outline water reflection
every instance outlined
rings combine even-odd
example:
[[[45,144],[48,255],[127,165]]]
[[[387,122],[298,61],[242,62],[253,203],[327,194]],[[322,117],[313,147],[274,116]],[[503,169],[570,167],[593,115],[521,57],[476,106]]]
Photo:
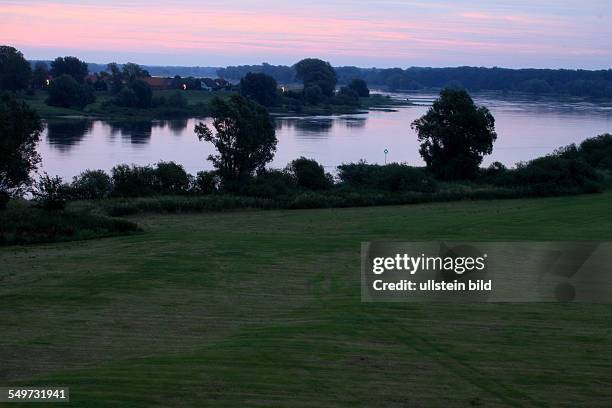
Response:
[[[118,122],[75,120],[49,121],[39,150],[43,159],[43,171],[69,178],[88,168],[99,168],[108,170],[118,163],[132,163],[143,165],[163,160],[172,160],[182,164],[192,173],[213,168],[206,158],[215,148],[209,143],[200,142],[194,132],[194,126],[201,121],[211,126],[211,119],[192,119]],[[345,162],[353,162],[364,159],[371,163],[383,163],[387,149],[387,161],[422,165],[417,138],[409,123],[425,113],[436,95],[399,95],[403,99],[409,98],[415,105],[398,109],[394,112],[374,111],[364,114],[329,116],[276,118],[276,129],[279,142],[271,167],[282,168],[290,161],[300,156],[310,157],[331,168]],[[608,105],[544,101],[539,102],[499,99],[486,95],[476,95],[476,102],[489,107],[495,118],[498,137],[491,156],[485,157],[484,166],[494,161],[500,161],[508,166],[546,154],[561,146],[603,133],[612,131],[612,107]]]
[[[129,121],[127,122],[109,122],[110,130],[110,137],[113,138],[117,136],[121,137],[121,139],[135,145],[140,145],[147,144],[151,138],[152,130],[154,122],[148,121]]]
[[[93,121],[77,119],[61,119],[59,120],[51,120],[47,121],[47,142],[53,147],[63,152],[67,152],[84,138],[87,133],[91,132],[93,125]]]
[[[342,120],[343,124],[348,128],[350,128],[354,130],[361,129],[365,128],[367,117],[343,117],[339,120]]]
[[[276,119],[276,127],[277,131],[280,131],[292,129],[309,137],[326,137],[326,134],[332,130],[335,120],[327,117],[312,117],[310,118],[282,118]]]
[[[184,118],[186,119],[177,119],[169,120],[165,121],[165,122],[168,127],[175,135],[180,136],[186,128],[188,123],[188,119]]]
[[[276,130],[280,132],[291,130],[296,132],[296,137],[315,138],[324,138],[335,132],[334,127],[341,127],[356,130],[365,128],[367,120],[367,116],[340,116],[336,117],[309,117],[287,118],[276,118]]]

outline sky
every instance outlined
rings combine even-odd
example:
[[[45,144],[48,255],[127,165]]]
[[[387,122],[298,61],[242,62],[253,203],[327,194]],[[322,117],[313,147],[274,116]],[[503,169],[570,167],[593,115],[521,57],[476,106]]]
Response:
[[[456,0],[452,1],[432,0],[311,0],[307,1],[267,0],[204,1],[200,0],[150,1],[138,0],[122,1],[108,0],[74,1],[0,0],[0,44],[11,45],[21,50],[28,59],[52,59],[58,56],[73,55],[90,62],[133,62],[149,65],[223,66],[266,62],[274,64],[292,64],[305,57],[317,57],[330,61],[334,66],[353,65],[364,67],[455,66],[489,66],[511,67],[605,69],[612,68],[612,0]]]

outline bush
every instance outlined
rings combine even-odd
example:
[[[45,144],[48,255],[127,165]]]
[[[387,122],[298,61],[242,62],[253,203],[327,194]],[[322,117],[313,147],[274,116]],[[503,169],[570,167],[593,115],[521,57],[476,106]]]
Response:
[[[140,79],[136,79],[129,84],[129,88],[133,91],[136,96],[137,101],[135,107],[143,109],[151,107],[152,103],[152,91],[150,85],[145,81]]]
[[[531,195],[555,195],[598,192],[602,186],[602,178],[593,167],[581,159],[567,158],[556,155],[549,155],[524,163],[519,163],[516,169],[504,171],[489,177],[488,181],[495,185],[526,189],[532,192]]]
[[[72,196],[77,199],[81,199],[96,200],[106,198],[110,196],[113,189],[113,185],[111,177],[102,170],[87,170],[74,177],[71,186]]]
[[[296,191],[297,187],[296,181],[294,177],[286,171],[276,170],[269,170],[265,169],[257,174],[253,179],[251,179],[243,191],[245,195],[250,196],[266,198],[275,198],[285,196]]]
[[[369,97],[370,93],[370,90],[369,90],[366,82],[362,79],[355,78],[349,83],[348,87],[357,93],[359,97]]]
[[[156,192],[164,194],[180,194],[185,193],[189,190],[190,184],[190,176],[184,169],[182,165],[177,164],[174,162],[162,162],[158,162],[154,171],[156,181]]]
[[[185,108],[188,106],[188,102],[187,98],[181,93],[179,92],[175,92],[171,94],[165,99],[164,104],[170,107],[177,108]]]
[[[227,195],[185,196],[179,196],[147,197],[116,200],[108,200],[103,202],[103,208],[106,213],[112,216],[122,216],[134,214],[141,212],[167,213],[227,211],[237,209],[267,209],[280,208],[279,204],[272,200],[262,198]]]
[[[23,202],[16,201],[11,203],[7,211],[0,213],[0,245],[27,244],[96,238],[132,233],[140,230],[137,225],[126,220],[109,218],[104,216],[98,216],[83,212],[73,212],[69,210],[61,211],[46,211],[33,207]]]
[[[134,91],[124,86],[115,97],[111,101],[111,103],[118,106],[127,107],[136,107],[138,103],[137,97]]]
[[[324,98],[324,97],[323,93],[321,89],[318,85],[314,85],[308,87],[304,89],[304,97],[307,103],[312,105],[316,105],[322,102]]]
[[[151,89],[149,85],[145,80],[138,79],[131,82],[125,87],[122,88],[115,97],[110,100],[110,104],[123,107],[144,109],[153,106],[154,102]],[[155,103],[159,103],[159,100],[155,100]],[[167,103],[167,100],[163,101]]]
[[[38,181],[34,183],[34,187],[32,193],[37,206],[46,210],[63,210],[70,196],[70,187],[64,183],[60,176],[50,177],[46,172]]]
[[[359,94],[351,88],[347,87],[341,87],[339,92],[335,97],[331,99],[331,103],[338,105],[356,106],[360,106]]]
[[[324,190],[330,188],[333,184],[333,178],[330,174],[326,174],[323,167],[313,159],[308,159],[303,157],[293,160],[288,166],[287,171],[295,178],[297,186],[311,190]]]
[[[94,102],[95,98],[93,88],[87,84],[83,85],[78,83],[75,79],[68,75],[64,74],[52,81],[49,87],[49,95],[46,101],[47,105],[68,108],[73,107],[82,108],[89,104]]]
[[[497,161],[492,163],[485,169],[480,169],[480,181],[490,182],[495,180],[506,173],[508,170],[506,166],[502,163]]]
[[[215,171],[201,171],[197,173],[196,178],[193,184],[193,189],[195,193],[200,194],[211,194],[217,191],[220,183],[220,179]]]
[[[124,197],[131,197],[146,196],[155,194],[156,178],[155,170],[150,166],[141,166],[121,164],[114,167],[111,171],[112,179],[114,187],[112,195]]]
[[[578,150],[579,156],[585,160],[589,164],[594,167],[606,170],[612,170],[612,134],[603,134],[596,137],[587,139],[582,142]]]
[[[276,103],[277,97],[277,81],[272,77],[263,73],[256,73],[248,72],[240,81],[240,93],[244,96],[252,99],[263,106],[272,106]]]
[[[532,161],[526,165],[518,165],[516,172],[515,179],[520,183],[542,191],[547,191],[551,193],[560,192],[572,191],[577,189],[584,192],[594,192],[599,190],[599,184],[601,178],[592,166],[581,160],[577,159],[565,159],[553,156],[546,156]]]
[[[437,188],[435,180],[422,169],[416,168],[403,164],[394,163],[382,166],[380,165],[368,164],[363,161],[356,163],[345,164],[338,166],[339,174],[339,178],[343,184],[350,187],[369,188],[394,192],[408,191],[419,192],[435,192]]]

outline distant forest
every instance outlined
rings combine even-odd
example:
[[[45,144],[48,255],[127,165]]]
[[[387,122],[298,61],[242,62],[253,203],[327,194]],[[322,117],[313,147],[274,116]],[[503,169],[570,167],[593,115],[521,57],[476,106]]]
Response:
[[[464,88],[470,91],[487,91],[520,92],[538,95],[552,94],[585,97],[597,99],[612,99],[612,70],[526,69],[489,68],[479,67],[431,68],[424,67],[396,68],[362,68],[351,66],[335,67],[339,85],[347,85],[352,79],[359,78],[365,80],[370,87],[378,87],[391,91],[410,91],[445,88],[443,87]],[[142,66],[153,76],[173,77],[177,75],[184,77],[220,77],[232,82],[237,82],[249,72],[264,73],[273,77],[281,84],[296,83],[294,67],[290,66],[263,63],[258,65],[229,66],[224,68],[215,67],[155,66]],[[106,69],[105,64],[88,63],[89,72],[96,73]]]
[[[173,77],[177,75],[184,77],[216,77],[219,67],[204,67],[194,66],[190,67],[186,66],[157,66],[141,65],[142,68],[148,71],[151,76],[162,77]],[[97,73],[108,70],[107,65],[108,64],[88,63],[88,69],[90,73]],[[51,61],[47,60],[39,60],[50,66]],[[33,68],[38,60],[31,60],[30,62]]]
[[[335,67],[339,84],[346,84],[356,77],[365,80],[370,87],[383,87],[391,91],[410,91],[435,88],[453,87],[466,89],[470,91],[484,91],[521,92],[539,95],[550,94],[559,94],[595,98],[612,98],[612,69],[592,71],[586,70],[551,69],[516,69],[473,67],[434,68],[411,67],[406,69],[396,68],[385,69],[373,68],[360,68],[352,66]],[[230,66],[216,70],[219,76],[228,80],[237,81],[249,72],[261,72],[271,76],[281,83],[294,83],[295,73],[291,66],[264,64],[258,65]]]

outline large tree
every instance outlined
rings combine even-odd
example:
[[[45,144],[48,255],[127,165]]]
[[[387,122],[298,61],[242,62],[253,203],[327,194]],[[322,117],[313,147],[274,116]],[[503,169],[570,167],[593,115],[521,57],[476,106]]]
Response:
[[[359,97],[369,97],[370,93],[370,91],[366,83],[363,79],[355,78],[349,83],[348,87],[357,93]]]
[[[88,73],[88,65],[84,62],[75,57],[69,56],[64,57],[59,57],[51,62],[51,67],[50,72],[52,76],[57,77],[64,75],[68,75],[74,78],[78,83],[83,83],[85,77]]]
[[[38,89],[43,89],[47,84],[47,80],[49,79],[49,75],[48,68],[46,63],[41,61],[37,61],[35,65],[32,75],[32,84],[33,88]]]
[[[49,95],[46,101],[48,105],[67,108],[75,107],[78,108],[82,108],[95,101],[95,97],[92,86],[85,84],[80,84],[70,76],[65,74],[53,79],[49,87]]]
[[[328,62],[313,58],[308,58],[300,61],[294,66],[297,79],[302,80],[304,85],[304,90],[313,86],[319,86],[325,96],[333,96],[337,82],[337,78],[335,70]]]
[[[123,66],[122,70],[122,74],[124,79],[129,82],[133,81],[137,79],[151,77],[148,71],[137,64],[128,62]]]
[[[261,73],[256,73],[248,72],[240,81],[240,91],[243,96],[248,97],[254,100],[258,103],[264,106],[272,106],[276,103],[277,97],[277,83],[275,79],[268,75]]]
[[[208,160],[212,162],[222,180],[222,184],[225,189],[235,190],[256,171],[264,170],[266,164],[272,160],[276,149],[277,141],[274,125],[266,109],[241,95],[234,95],[227,101],[217,98],[211,102],[214,132],[202,122],[195,126],[195,132],[200,140],[211,142],[219,154],[209,156]]]
[[[418,139],[421,143],[420,152],[428,167],[437,177],[444,179],[467,179],[475,177],[484,156],[492,152],[493,144],[497,137],[494,126],[495,122],[493,117],[487,108],[476,106],[468,93],[464,90],[445,89],[441,91],[440,96],[426,114],[412,123],[412,127],[417,131]]]
[[[29,63],[24,57],[22,53],[13,47],[9,46],[0,46],[0,89],[14,91],[27,88],[29,85],[32,74],[31,67]]]
[[[38,114],[25,103],[17,101],[14,97],[5,94],[0,97],[0,209],[4,208],[10,196],[19,193],[22,188],[30,184],[32,180],[30,175],[37,168],[40,158],[36,151],[42,129],[42,124]]]

